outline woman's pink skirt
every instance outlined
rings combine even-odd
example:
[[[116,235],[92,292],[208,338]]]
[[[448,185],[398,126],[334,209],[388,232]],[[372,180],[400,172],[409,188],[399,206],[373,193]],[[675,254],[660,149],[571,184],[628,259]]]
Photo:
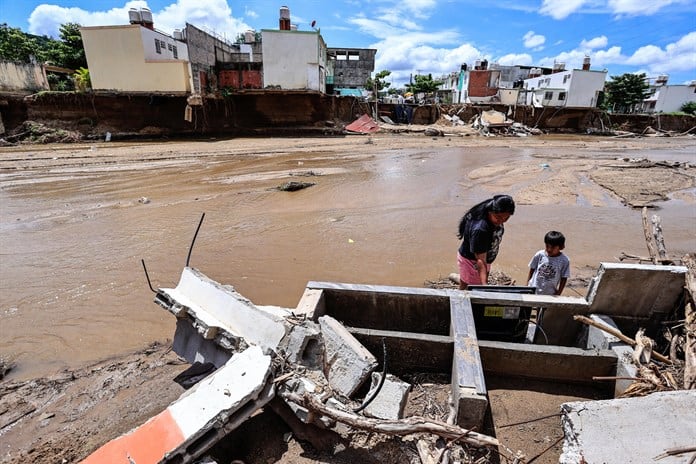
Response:
[[[457,254],[457,260],[459,269],[460,277],[461,282],[465,283],[468,285],[481,285],[480,277],[478,271],[476,267],[476,261],[465,258],[458,253]],[[490,264],[486,264],[488,273],[490,271]]]

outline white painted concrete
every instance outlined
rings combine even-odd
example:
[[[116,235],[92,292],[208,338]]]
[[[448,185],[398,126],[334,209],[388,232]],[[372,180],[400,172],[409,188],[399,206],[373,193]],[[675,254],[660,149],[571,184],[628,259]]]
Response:
[[[576,464],[580,462],[614,464],[641,464],[657,462],[664,464],[687,463],[694,453],[689,453],[676,456],[665,457],[656,461],[656,457],[668,449],[691,446],[695,446],[696,428],[696,390],[655,393],[644,397],[596,401],[566,403],[562,405],[562,421],[565,433],[565,439],[559,464]]]

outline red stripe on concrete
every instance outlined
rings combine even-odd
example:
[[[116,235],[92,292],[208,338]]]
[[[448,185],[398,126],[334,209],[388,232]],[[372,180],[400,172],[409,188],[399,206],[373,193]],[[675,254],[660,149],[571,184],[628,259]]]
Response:
[[[165,410],[142,425],[128,433],[107,443],[82,461],[82,464],[129,464],[128,456],[137,464],[156,464],[163,458],[165,453],[173,450],[183,442],[185,437],[169,411]]]

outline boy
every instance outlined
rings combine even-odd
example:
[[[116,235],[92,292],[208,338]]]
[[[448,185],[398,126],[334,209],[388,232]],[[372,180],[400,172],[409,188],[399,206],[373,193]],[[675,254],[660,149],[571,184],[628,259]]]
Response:
[[[537,252],[529,263],[528,285],[536,287],[536,294],[556,295],[560,295],[562,292],[570,275],[568,257],[561,252],[565,246],[565,237],[561,232],[555,231],[550,231],[544,236],[545,249]]]

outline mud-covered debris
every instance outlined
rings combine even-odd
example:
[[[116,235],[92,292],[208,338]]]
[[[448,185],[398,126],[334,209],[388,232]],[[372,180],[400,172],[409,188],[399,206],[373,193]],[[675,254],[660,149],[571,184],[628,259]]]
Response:
[[[295,191],[304,189],[316,185],[312,182],[307,182],[289,181],[277,187],[278,190],[283,191]]]
[[[82,134],[79,132],[50,127],[44,124],[33,121],[25,121],[13,131],[11,135],[7,136],[5,140],[8,142],[17,142],[43,144],[52,143],[74,143],[82,140]]]

